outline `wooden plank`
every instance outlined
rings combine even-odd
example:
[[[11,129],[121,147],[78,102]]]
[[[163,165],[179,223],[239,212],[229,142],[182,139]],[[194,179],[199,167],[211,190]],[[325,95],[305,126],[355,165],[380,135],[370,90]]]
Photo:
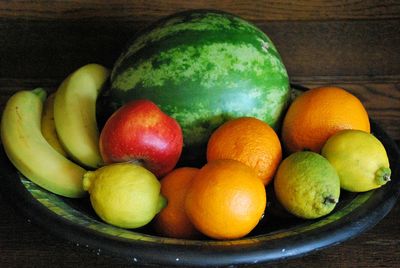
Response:
[[[400,76],[400,20],[382,20],[380,21],[348,21],[304,22],[298,23],[288,22],[264,23],[259,25],[261,29],[271,37],[280,52],[286,66],[291,77],[300,76],[366,76],[370,77],[381,76]]]
[[[369,0],[365,1],[353,0],[327,1],[315,0],[289,1],[291,0],[277,1],[226,0],[210,1],[203,0],[197,1],[175,0],[165,1],[161,0],[147,1],[143,0],[135,1],[116,0],[112,1],[100,1],[96,0],[82,1],[53,1],[49,0],[35,1],[14,1],[0,1],[0,17],[7,18],[13,18],[63,20],[110,18],[126,21],[149,21],[180,11],[190,9],[218,9],[237,14],[252,21],[293,20],[370,19],[377,19],[400,18],[400,2],[393,0]]]
[[[320,77],[347,77],[351,80],[360,77],[384,77],[398,80],[400,73],[400,19],[395,20],[382,20],[370,21],[366,20],[350,21],[305,21],[301,22],[285,21],[256,24],[271,37],[280,52],[291,77],[315,76]],[[90,21],[40,21],[10,20],[0,19],[0,77],[11,78],[59,78],[81,65],[91,62],[97,62],[111,67],[128,40],[132,38],[133,34],[149,24],[145,22],[125,22],[108,20]]]

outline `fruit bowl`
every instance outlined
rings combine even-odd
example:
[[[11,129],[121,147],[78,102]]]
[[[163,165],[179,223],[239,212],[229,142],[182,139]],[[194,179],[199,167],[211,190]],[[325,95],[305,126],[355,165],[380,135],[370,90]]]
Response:
[[[400,193],[400,172],[399,168],[400,152],[396,145],[384,131],[375,123],[371,120],[372,132],[384,145],[388,154],[392,171],[392,180],[381,188],[371,191],[357,194],[343,191],[339,202],[334,211],[327,216],[314,220],[302,220],[279,213],[267,213],[256,228],[247,236],[241,239],[224,241],[218,241],[206,239],[192,240],[173,239],[158,236],[149,227],[131,230],[114,227],[103,222],[96,216],[90,205],[88,198],[78,199],[65,198],[51,193],[37,186],[19,174],[9,161],[3,150],[0,155],[3,196],[30,220],[53,234],[82,247],[89,248],[98,253],[117,256],[125,259],[130,263],[143,264],[195,266],[218,265],[233,265],[263,263],[297,257],[337,244],[353,237],[371,228],[387,215],[394,205]]]

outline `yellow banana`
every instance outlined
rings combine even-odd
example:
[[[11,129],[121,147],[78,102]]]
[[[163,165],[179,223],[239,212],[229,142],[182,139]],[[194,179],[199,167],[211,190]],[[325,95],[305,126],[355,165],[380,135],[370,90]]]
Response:
[[[64,148],[73,160],[88,167],[97,168],[102,164],[102,160],[99,149],[99,132],[97,127],[96,114],[96,100],[102,88],[109,76],[109,70],[102,66],[97,64],[89,64],[80,68],[68,76],[61,84],[56,92],[54,107],[54,116],[56,128],[59,138]]]
[[[51,146],[57,151],[64,156],[67,157],[67,154],[63,148],[59,140],[58,135],[56,131],[54,120],[54,105],[55,93],[51,93],[48,97],[44,103],[43,114],[42,112],[41,129],[42,133],[44,137]]]
[[[46,97],[46,92],[42,89],[37,89],[30,91],[20,91],[11,96],[6,105],[2,116],[1,127],[1,138],[6,154],[15,167],[26,177],[35,183],[51,192],[64,196],[73,198],[82,197],[85,193],[82,184],[82,180],[86,170],[66,158],[56,151],[46,140],[43,136],[41,130],[41,119],[43,107],[43,103]]]

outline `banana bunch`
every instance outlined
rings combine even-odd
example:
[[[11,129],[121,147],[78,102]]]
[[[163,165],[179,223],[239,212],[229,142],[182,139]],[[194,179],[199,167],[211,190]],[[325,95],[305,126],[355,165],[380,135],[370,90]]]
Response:
[[[77,198],[84,196],[85,192],[82,185],[83,175],[87,172],[86,167],[97,168],[102,162],[98,146],[99,132],[97,127],[95,106],[98,95],[109,76],[109,70],[99,64],[88,64],[75,71],[64,80],[55,93],[46,98],[46,91],[40,88],[29,91],[25,90],[17,91],[7,102],[2,115],[1,126],[1,138],[5,152],[12,163],[22,174],[33,182],[49,191],[66,197]]]

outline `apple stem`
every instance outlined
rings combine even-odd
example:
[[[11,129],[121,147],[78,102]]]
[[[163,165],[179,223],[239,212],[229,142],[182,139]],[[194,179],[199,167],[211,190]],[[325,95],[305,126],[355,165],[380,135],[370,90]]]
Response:
[[[135,165],[139,166],[144,167],[144,161],[140,159],[135,159],[131,160],[126,162],[128,162]]]

